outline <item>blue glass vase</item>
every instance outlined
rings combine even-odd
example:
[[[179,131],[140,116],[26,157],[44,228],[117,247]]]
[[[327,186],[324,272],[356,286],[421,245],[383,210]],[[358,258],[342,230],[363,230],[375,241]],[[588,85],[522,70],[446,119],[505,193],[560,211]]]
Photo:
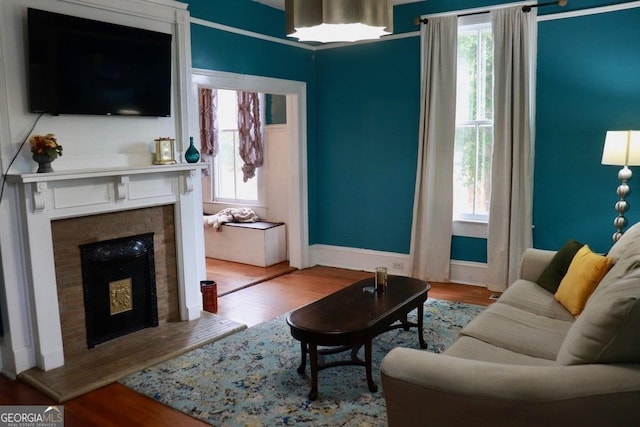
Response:
[[[195,163],[199,161],[200,157],[200,155],[198,151],[194,145],[193,137],[190,137],[190,144],[185,153],[185,158],[186,162],[191,163]]]

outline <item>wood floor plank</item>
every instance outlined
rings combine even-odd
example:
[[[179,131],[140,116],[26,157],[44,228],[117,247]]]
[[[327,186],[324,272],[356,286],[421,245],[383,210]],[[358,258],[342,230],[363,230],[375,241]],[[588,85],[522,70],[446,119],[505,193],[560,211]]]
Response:
[[[209,425],[201,421],[178,412],[143,395],[137,393],[118,383],[113,384],[77,398],[65,404],[65,414],[71,414],[72,418],[65,423],[65,427],[74,426],[174,426],[196,427]],[[107,413],[109,418],[104,418]]]

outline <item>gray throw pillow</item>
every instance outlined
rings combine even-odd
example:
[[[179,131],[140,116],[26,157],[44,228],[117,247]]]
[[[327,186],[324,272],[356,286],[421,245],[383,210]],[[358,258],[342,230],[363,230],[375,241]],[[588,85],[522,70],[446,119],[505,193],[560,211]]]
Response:
[[[560,283],[566,274],[575,254],[585,245],[572,239],[570,239],[553,257],[548,265],[542,272],[538,279],[537,284],[548,291],[555,294],[558,288]]]
[[[555,362],[560,365],[572,365],[596,363],[640,363],[640,270],[634,270],[628,275],[613,283],[601,292],[592,295],[586,305],[584,310],[569,330],[561,346]]]
[[[638,243],[640,239],[640,221],[626,230],[619,240],[615,243],[606,255],[611,258],[616,262],[626,254],[633,253],[637,253]]]

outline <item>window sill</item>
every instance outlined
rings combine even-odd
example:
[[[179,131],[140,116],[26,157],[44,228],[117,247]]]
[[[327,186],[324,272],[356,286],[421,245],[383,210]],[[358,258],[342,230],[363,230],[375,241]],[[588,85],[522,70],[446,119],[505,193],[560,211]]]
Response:
[[[455,219],[452,224],[452,234],[455,236],[467,237],[480,238],[488,238],[488,223],[483,221],[465,220],[459,219]]]

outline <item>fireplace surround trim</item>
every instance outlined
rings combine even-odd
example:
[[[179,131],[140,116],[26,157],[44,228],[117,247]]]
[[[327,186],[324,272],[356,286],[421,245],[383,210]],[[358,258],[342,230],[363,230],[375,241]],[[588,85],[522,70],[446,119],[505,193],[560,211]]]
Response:
[[[51,220],[142,208],[146,207],[173,204],[175,213],[176,251],[179,307],[181,320],[193,320],[200,316],[202,304],[197,283],[205,275],[200,176],[201,164],[178,164],[178,165],[111,168],[96,170],[55,172],[47,174],[11,174],[7,180],[18,184],[23,219],[25,263],[27,271],[27,286],[29,291],[36,366],[46,371],[64,365],[64,359],[51,227]]]

